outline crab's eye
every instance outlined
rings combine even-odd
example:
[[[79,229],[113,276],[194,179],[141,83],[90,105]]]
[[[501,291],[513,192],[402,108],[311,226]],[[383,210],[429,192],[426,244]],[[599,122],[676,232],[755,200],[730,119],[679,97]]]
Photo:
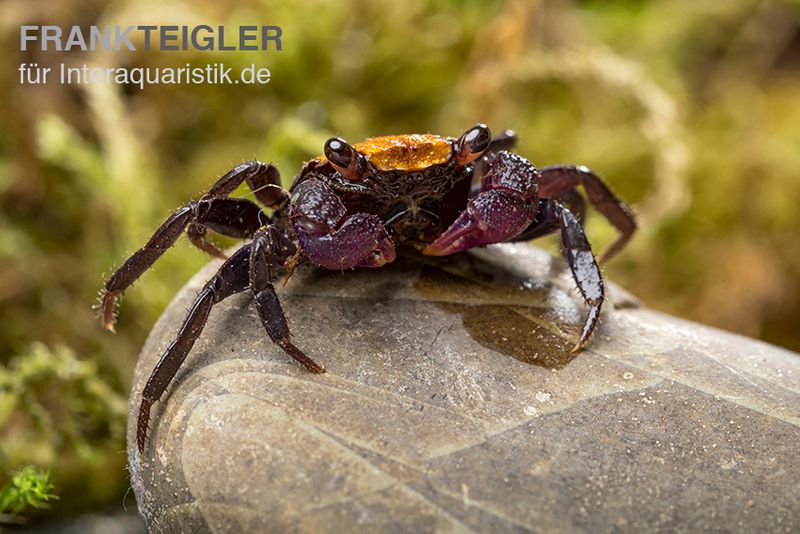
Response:
[[[352,160],[352,155],[354,151],[353,147],[343,140],[339,138],[331,138],[326,142],[324,150],[326,158],[334,164],[340,167],[348,168]]]
[[[488,127],[483,124],[479,124],[463,133],[456,143],[457,161],[458,165],[465,165],[473,161],[482,155],[484,151],[488,148],[491,141],[491,133]]]
[[[347,142],[340,138],[331,138],[326,143],[324,149],[325,156],[337,170],[341,174],[346,178],[353,181],[360,181],[364,179],[370,170],[366,158]]]

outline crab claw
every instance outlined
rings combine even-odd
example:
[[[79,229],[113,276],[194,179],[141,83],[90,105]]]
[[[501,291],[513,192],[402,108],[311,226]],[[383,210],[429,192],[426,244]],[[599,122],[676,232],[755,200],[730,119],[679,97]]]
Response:
[[[291,225],[305,255],[313,262],[321,266],[332,270],[347,269],[354,267],[379,267],[394,260],[396,256],[392,240],[380,218],[373,214],[363,213],[347,214],[347,210],[341,200],[330,187],[316,179],[307,179],[295,188],[290,213]]]
[[[355,267],[373,268],[377,268],[392,262],[396,259],[396,251],[392,240],[385,232],[384,235],[380,237],[375,248],[370,255],[360,261]]]
[[[443,256],[452,254],[478,246],[507,241],[522,232],[535,218],[538,207],[537,203],[522,198],[519,194],[506,190],[491,190],[480,193],[469,202],[467,207],[448,229],[422,251],[424,255]]]

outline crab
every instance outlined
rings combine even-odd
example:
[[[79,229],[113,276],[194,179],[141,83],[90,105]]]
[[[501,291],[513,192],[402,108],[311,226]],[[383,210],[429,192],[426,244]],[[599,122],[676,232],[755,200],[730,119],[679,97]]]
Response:
[[[273,284],[282,272],[288,277],[299,262],[307,262],[326,269],[377,268],[395,260],[398,247],[414,248],[428,256],[445,256],[488,244],[525,241],[560,231],[564,257],[589,311],[573,351],[582,349],[594,332],[604,299],[603,278],[583,229],[585,201],[575,188],[582,185],[590,202],[620,233],[599,261],[606,261],[621,250],[637,228],[634,214],[595,173],[583,166],[561,165],[537,169],[526,158],[508,151],[517,142],[511,130],[493,137],[488,127],[480,123],[456,138],[417,134],[376,137],[354,145],[335,137],[325,142],[324,155],[306,162],[288,191],[281,187],[280,173],[273,165],[250,160],[225,173],[203,196],[177,209],[133,255],[107,280],[101,293],[100,316],[105,328],[114,331],[116,299],[185,233],[193,244],[209,254],[225,260],[217,272],[201,289],[174,339],[165,350],[144,386],[137,422],[137,448],[144,451],[152,405],[161,398],[200,335],[214,305],[232,295],[249,290],[262,323],[271,340],[310,372],[321,373],[326,371],[292,342],[290,331]],[[206,237],[208,231],[249,241],[228,257]],[[272,210],[271,216],[250,199],[229,196],[245,182],[261,205]]]

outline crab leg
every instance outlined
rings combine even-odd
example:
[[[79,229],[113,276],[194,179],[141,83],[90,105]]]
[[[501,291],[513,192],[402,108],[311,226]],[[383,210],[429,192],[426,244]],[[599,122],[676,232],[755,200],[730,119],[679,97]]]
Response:
[[[117,298],[145,272],[173,245],[188,226],[187,235],[197,247],[214,256],[224,258],[224,254],[205,237],[207,228],[231,237],[250,237],[268,218],[254,203],[246,199],[227,198],[242,182],[247,182],[259,201],[272,208],[279,209],[288,202],[288,193],[279,187],[280,177],[276,168],[256,161],[241,164],[221,177],[200,200],[190,202],[177,210],[159,227],[147,243],[126,260],[105,283],[101,296],[100,317],[105,328],[113,332],[114,310]]]
[[[250,245],[245,245],[234,253],[220,268],[216,275],[207,282],[197,296],[179,330],[177,337],[167,348],[156,365],[143,390],[137,424],[137,445],[140,452],[144,450],[151,407],[162,395],[172,380],[204,328],[212,307],[227,297],[245,290],[249,284],[249,269]]]
[[[484,153],[486,155],[504,150],[510,150],[516,145],[517,139],[516,133],[512,130],[505,130],[497,134],[492,136],[490,144]]]
[[[259,316],[271,340],[279,346],[290,356],[305,366],[307,370],[316,373],[325,373],[324,367],[316,363],[290,341],[290,334],[287,322],[274,288],[272,282],[274,278],[273,267],[283,266],[286,260],[296,252],[294,244],[275,227],[270,226],[259,231],[255,236],[251,244],[249,267],[249,274],[250,286]]]
[[[275,166],[257,161],[248,161],[239,165],[218,179],[215,183],[202,198],[217,198],[229,196],[241,183],[246,182],[257,198],[264,205],[273,209],[280,209],[289,201],[289,193],[281,187],[281,180],[279,171]]]
[[[551,234],[560,230],[560,224],[558,218],[553,216],[552,210],[547,210],[543,208],[548,205],[550,201],[545,199],[539,199],[539,209],[536,217],[529,227],[517,236],[510,240],[510,242],[528,241]],[[584,198],[574,189],[566,192],[559,197],[558,203],[565,205],[583,227],[586,213],[586,204]]]
[[[583,185],[590,201],[603,216],[615,227],[620,231],[620,236],[604,253],[600,259],[601,264],[607,261],[620,251],[631,237],[637,227],[634,214],[627,204],[616,196],[600,177],[584,166],[562,165],[541,168],[540,197],[544,198],[555,199],[579,185]]]
[[[206,238],[206,234],[209,229],[227,237],[244,238],[252,236],[257,229],[270,219],[256,205],[247,199],[237,198],[223,198],[202,199],[189,205],[193,207],[194,211],[192,219],[187,228],[187,236],[193,244],[210,255],[222,259],[226,259],[225,254]]]
[[[580,350],[589,340],[596,326],[604,299],[604,289],[602,276],[579,219],[567,208],[557,201],[548,199],[540,199],[536,221],[513,241],[520,241],[547,234],[560,228],[561,234],[562,250],[576,284],[589,310],[578,343],[573,347],[573,352]]]
[[[151,406],[160,399],[202,332],[213,306],[230,296],[250,288],[261,320],[270,338],[290,356],[302,364],[311,372],[323,373],[325,368],[316,363],[292,343],[287,322],[272,284],[276,268],[282,268],[287,258],[291,257],[296,251],[295,245],[274,226],[267,226],[256,232],[252,242],[237,250],[220,268],[216,275],[206,283],[197,296],[175,339],[167,348],[156,365],[143,390],[137,425],[137,446],[142,453],[146,440]]]
[[[205,239],[205,228],[209,227],[231,237],[247,237],[260,227],[262,219],[268,219],[258,206],[247,199],[215,198],[193,201],[178,209],[156,231],[149,241],[126,260],[105,283],[101,297],[100,316],[104,327],[113,331],[114,309],[117,298],[159,259],[168,250],[173,246],[188,225],[187,233],[192,242],[202,249],[218,257],[225,257],[214,246]]]

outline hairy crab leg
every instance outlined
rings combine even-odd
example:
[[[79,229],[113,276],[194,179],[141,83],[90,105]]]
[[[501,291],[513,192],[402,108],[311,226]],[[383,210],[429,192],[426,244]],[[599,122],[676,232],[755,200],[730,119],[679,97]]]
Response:
[[[269,220],[257,205],[246,198],[216,198],[202,199],[193,204],[195,211],[194,216],[187,229],[187,236],[194,245],[213,256],[222,259],[226,259],[224,253],[206,239],[206,234],[209,229],[223,235],[235,238],[244,238],[251,237],[259,227]]]
[[[229,196],[241,183],[247,183],[249,188],[253,191],[257,199],[264,205],[273,209],[280,209],[289,201],[289,193],[281,187],[281,180],[279,171],[275,166],[257,161],[248,161],[239,165],[218,179],[202,198],[219,198]]]
[[[539,175],[534,167],[523,157],[504,151],[486,156],[486,169],[480,193],[470,199],[467,208],[445,232],[423,250],[426,255],[449,255],[481,245],[510,241],[518,241],[550,233],[560,229],[564,253],[577,286],[590,310],[578,342],[572,351],[580,350],[588,341],[596,326],[604,298],[602,277],[579,219],[565,207],[555,200],[538,198]],[[575,205],[582,216],[585,205],[579,195],[566,191],[562,192],[562,196]]]
[[[600,262],[604,263],[620,252],[635,231],[637,226],[635,216],[627,204],[616,196],[600,177],[584,166],[564,165],[546,167],[541,169],[540,198],[556,199],[569,190],[582,184],[592,205],[620,232],[620,236],[603,254],[600,258]]]
[[[512,240],[512,242],[523,241],[549,234],[560,229],[563,255],[566,259],[575,282],[589,310],[578,343],[573,347],[573,352],[580,350],[589,340],[596,326],[604,299],[604,289],[602,276],[585,234],[580,220],[567,208],[557,201],[549,199],[540,199],[536,220],[521,234]]]
[[[249,267],[250,245],[245,245],[234,253],[220,268],[216,275],[207,282],[197,296],[179,330],[177,337],[165,350],[148,379],[143,390],[137,424],[137,444],[139,451],[143,452],[146,440],[151,407],[164,393],[200,335],[206,323],[213,306],[229,296],[245,290],[249,285]]]
[[[261,225],[261,220],[268,218],[256,205],[247,199],[231,199],[225,198],[193,201],[174,212],[156,231],[149,241],[126,260],[105,283],[102,293],[100,307],[100,318],[105,328],[113,332],[114,310],[117,298],[141,276],[168,250],[173,246],[186,227],[190,225],[189,236],[195,244],[203,248],[205,231],[200,231],[191,227],[205,226],[206,220],[216,229],[224,230],[224,233],[232,237],[248,237]],[[220,257],[221,253],[213,255]]]
[[[564,253],[577,286],[589,310],[585,323],[578,342],[573,349],[573,352],[579,351],[589,340],[596,326],[604,299],[604,289],[602,276],[580,222],[568,209],[555,201],[550,201],[552,209],[558,217],[561,230],[561,239]]]
[[[309,371],[315,373],[325,373],[324,367],[316,363],[290,341],[290,333],[285,316],[272,283],[276,275],[273,271],[273,267],[282,267],[288,258],[292,257],[296,252],[296,248],[292,242],[275,227],[269,226],[257,232],[251,244],[249,267],[250,288],[262,323],[272,341],[282,348],[287,354],[303,365]]]
[[[280,188],[280,175],[274,166],[255,161],[241,164],[221,177],[200,200],[190,202],[177,210],[158,228],[148,242],[125,261],[106,282],[102,291],[99,314],[104,327],[113,331],[115,305],[117,298],[145,272],[172,246],[187,227],[187,235],[195,245],[213,256],[224,258],[222,252],[205,238],[206,229],[210,229],[232,237],[250,237],[268,218],[254,203],[246,199],[230,199],[226,197],[245,181],[261,203],[276,209],[285,206],[288,201],[288,192]]]
[[[271,340],[310,372],[325,373],[324,367],[316,363],[291,342],[289,328],[272,282],[287,261],[296,251],[295,245],[274,226],[265,226],[255,233],[253,241],[236,251],[221,267],[216,275],[206,283],[197,296],[175,339],[167,348],[156,365],[143,390],[137,425],[137,446],[142,453],[146,440],[151,406],[160,399],[202,332],[213,306],[226,298],[249,288],[252,293],[260,319]]]

